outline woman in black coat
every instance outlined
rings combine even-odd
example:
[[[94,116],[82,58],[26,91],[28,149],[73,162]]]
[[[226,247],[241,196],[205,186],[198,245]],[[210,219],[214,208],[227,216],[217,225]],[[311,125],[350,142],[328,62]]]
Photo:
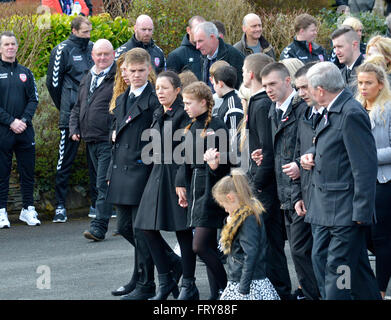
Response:
[[[168,258],[165,250],[164,241],[159,231],[175,231],[181,249],[183,277],[181,294],[179,300],[198,300],[199,296],[194,277],[196,260],[192,247],[192,230],[187,227],[186,210],[179,206],[175,188],[175,181],[178,169],[173,152],[181,141],[172,137],[179,130],[183,130],[190,121],[183,107],[182,98],[180,94],[181,83],[177,74],[171,70],[159,74],[156,83],[156,93],[161,105],[154,111],[150,134],[152,141],[152,154],[143,153],[142,157],[150,156],[153,163],[153,168],[143,193],[135,222],[136,228],[142,229],[147,239],[151,254],[158,271],[159,289],[156,295],[150,300],[165,300],[172,291],[175,297],[178,295],[178,287],[170,271]]]
[[[180,206],[187,207],[188,226],[195,228],[193,243],[193,250],[206,264],[211,293],[211,300],[218,299],[219,291],[225,288],[227,280],[225,269],[219,258],[217,250],[217,229],[222,227],[224,219],[226,215],[224,211],[213,199],[211,191],[215,183],[229,172],[230,168],[227,155],[230,146],[228,130],[223,121],[217,118],[212,118],[213,96],[209,87],[204,82],[195,82],[186,87],[183,92],[185,110],[192,119],[192,123],[186,128],[186,135],[184,140],[185,150],[185,164],[181,166],[176,183]],[[204,153],[210,149],[218,151],[223,159],[215,170],[211,170],[204,160]]]

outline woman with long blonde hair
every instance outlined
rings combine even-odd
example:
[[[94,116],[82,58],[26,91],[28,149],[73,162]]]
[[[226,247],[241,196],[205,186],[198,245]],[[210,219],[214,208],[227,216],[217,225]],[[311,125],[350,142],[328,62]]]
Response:
[[[368,111],[371,123],[372,132],[376,143],[378,162],[378,170],[375,205],[377,222],[371,225],[371,242],[368,247],[371,248],[376,256],[376,276],[381,294],[384,299],[389,281],[391,278],[391,203],[389,199],[391,195],[391,92],[386,73],[381,67],[371,63],[364,63],[357,68],[358,94],[356,98],[364,107]]]

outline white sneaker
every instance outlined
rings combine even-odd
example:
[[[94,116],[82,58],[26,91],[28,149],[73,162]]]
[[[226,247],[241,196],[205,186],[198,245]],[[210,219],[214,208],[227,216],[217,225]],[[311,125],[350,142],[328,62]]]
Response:
[[[29,206],[27,210],[23,208],[20,214],[19,219],[20,220],[27,223],[29,226],[33,226],[40,225],[41,223],[37,218],[38,215],[36,211],[34,206]]]
[[[0,229],[3,228],[10,228],[10,222],[9,222],[7,213],[5,208],[1,208],[0,211]]]

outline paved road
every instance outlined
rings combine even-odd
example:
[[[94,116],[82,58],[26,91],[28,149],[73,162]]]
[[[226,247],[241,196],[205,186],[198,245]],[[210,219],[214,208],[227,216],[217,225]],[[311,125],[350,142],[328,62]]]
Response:
[[[116,226],[116,219],[111,219],[106,240],[102,242],[93,242],[86,239],[82,236],[83,231],[87,229],[90,221],[88,218],[70,219],[66,224],[55,224],[49,221],[44,221],[40,227],[30,227],[13,221],[10,229],[0,229],[0,272],[1,276],[0,287],[0,299],[25,300],[115,300],[119,298],[111,296],[110,291],[128,282],[132,271],[133,251],[128,243],[120,236],[112,237],[112,233]],[[206,299],[209,295],[209,289],[204,264],[197,261],[196,276],[201,299]],[[297,283],[288,248],[286,249],[292,281],[292,287],[296,289]],[[174,246],[176,242],[175,235],[171,233],[163,233],[169,244]]]

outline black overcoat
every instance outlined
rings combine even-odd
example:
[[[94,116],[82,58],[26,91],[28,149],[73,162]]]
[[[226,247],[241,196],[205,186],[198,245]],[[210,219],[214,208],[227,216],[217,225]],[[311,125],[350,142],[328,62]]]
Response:
[[[138,205],[140,200],[152,168],[152,165],[147,165],[142,161],[141,156],[142,149],[148,142],[141,139],[142,133],[150,127],[152,122],[153,113],[159,105],[157,98],[150,83],[149,82],[141,95],[136,98],[135,104],[127,114],[126,111],[126,101],[129,95],[129,88],[121,95],[116,99],[116,107],[114,111],[115,120],[116,140],[113,146],[111,160],[106,178],[110,181],[106,199],[110,203],[124,205]]]
[[[142,197],[140,203],[137,216],[135,223],[135,227],[148,230],[157,230],[174,231],[187,229],[186,224],[187,220],[186,209],[179,206],[175,188],[175,180],[179,166],[176,162],[173,153],[175,149],[181,142],[179,138],[173,139],[174,134],[178,133],[186,127],[190,120],[183,107],[182,97],[178,97],[176,101],[172,105],[171,109],[164,113],[162,105],[154,112],[151,128],[153,131],[151,133],[153,145],[154,164]]]
[[[227,154],[230,145],[228,130],[223,121],[214,116],[207,127],[205,138],[201,138],[200,134],[204,128],[208,113],[206,112],[198,117],[192,124],[189,131],[186,133],[185,144],[185,163],[180,168],[176,180],[176,186],[186,187],[188,205],[187,212],[187,227],[196,227],[221,228],[226,214],[213,198],[212,193],[212,189],[216,182],[229,173],[231,165]],[[203,160],[203,156],[207,149],[214,147],[221,153],[221,161],[219,167],[213,172]]]

